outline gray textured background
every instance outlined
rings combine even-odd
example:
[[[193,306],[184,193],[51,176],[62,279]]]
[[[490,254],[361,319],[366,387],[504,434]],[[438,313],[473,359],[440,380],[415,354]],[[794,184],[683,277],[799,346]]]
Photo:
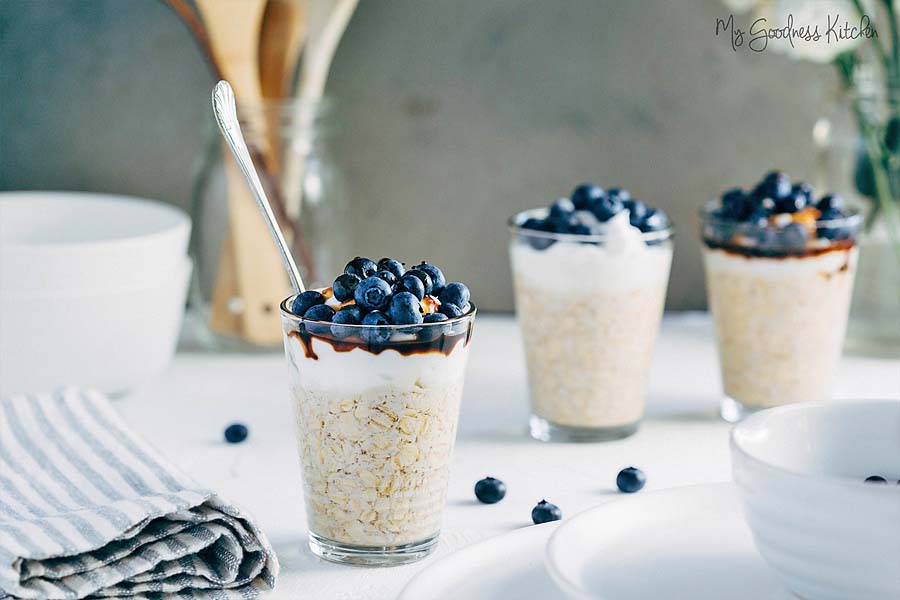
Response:
[[[512,307],[504,222],[516,210],[545,204],[585,179],[625,188],[668,211],[678,227],[675,262],[669,293],[669,308],[697,308],[705,305],[696,232],[695,206],[733,183],[748,184],[775,165],[801,177],[811,177],[812,159],[806,150],[822,94],[832,82],[831,70],[771,54],[733,53],[726,39],[714,37],[715,17],[728,14],[719,0],[662,1],[538,0],[445,0],[362,0],[337,54],[328,88],[341,128],[337,143],[351,192],[353,245],[346,254],[393,255],[406,259],[431,258],[457,279],[468,280],[482,309],[507,310]],[[187,31],[158,0],[2,0],[0,14],[0,189],[77,189],[137,194],[188,206],[191,190],[191,168],[203,148],[203,133],[211,118],[208,98],[213,79]]]

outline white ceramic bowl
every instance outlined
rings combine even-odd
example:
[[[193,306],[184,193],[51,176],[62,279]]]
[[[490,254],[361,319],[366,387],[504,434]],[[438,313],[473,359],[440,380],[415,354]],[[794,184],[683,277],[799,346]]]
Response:
[[[186,213],[174,207],[158,202],[123,196],[69,192],[0,192],[0,294],[13,295],[50,292],[83,293],[105,290],[130,289],[172,273],[181,268],[186,255],[190,231],[190,220]]]
[[[113,394],[128,390],[163,371],[174,353],[182,320],[191,270],[191,261],[183,256],[177,269],[128,289],[90,291],[34,293],[29,295],[0,295],[0,396],[14,393],[46,391],[69,385],[91,386]]]
[[[793,592],[806,600],[876,600],[900,598],[900,466],[900,400],[800,404],[781,407],[757,413],[735,426],[730,437],[734,476],[742,497],[746,517],[759,552]],[[880,475],[888,479],[888,485],[863,482],[868,475]]]

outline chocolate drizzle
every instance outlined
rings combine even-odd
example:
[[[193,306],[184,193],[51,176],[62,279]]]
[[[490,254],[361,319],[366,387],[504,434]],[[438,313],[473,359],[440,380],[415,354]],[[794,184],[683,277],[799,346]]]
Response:
[[[856,243],[853,239],[836,240],[823,247],[788,247],[766,246],[744,246],[704,237],[703,241],[708,248],[721,250],[727,253],[746,257],[778,259],[793,258],[806,258],[820,256],[833,251],[845,251],[854,247]]]
[[[337,352],[349,352],[356,349],[378,355],[388,350],[393,350],[404,356],[431,354],[443,354],[448,357],[458,344],[468,345],[472,337],[474,320],[470,319],[464,331],[447,333],[440,327],[425,325],[414,338],[406,340],[391,340],[386,343],[371,343],[362,339],[356,333],[344,338],[339,338],[330,334],[325,330],[312,333],[302,322],[297,330],[289,332],[288,336],[297,340],[302,345],[306,357],[318,361],[318,356],[313,347],[313,339],[328,344]]]

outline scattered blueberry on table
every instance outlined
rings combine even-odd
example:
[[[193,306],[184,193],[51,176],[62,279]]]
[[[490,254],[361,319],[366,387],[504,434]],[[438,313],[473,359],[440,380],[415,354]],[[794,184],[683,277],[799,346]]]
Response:
[[[506,493],[506,487],[503,481],[489,476],[478,481],[474,488],[474,492],[477,499],[481,502],[487,504],[493,504],[498,502],[504,498]]]
[[[624,493],[634,493],[639,491],[646,485],[646,476],[640,469],[633,467],[628,467],[621,470],[618,474],[616,480],[616,484],[619,490]]]
[[[540,524],[563,519],[562,518],[562,513],[559,507],[542,499],[532,510],[531,516],[534,524]]]
[[[383,258],[377,263],[366,257],[356,257],[345,266],[344,271],[333,282],[332,286],[321,291],[309,290],[298,295],[291,302],[291,313],[311,321],[331,323],[330,332],[335,338],[346,338],[357,333],[365,342],[385,345],[396,333],[388,328],[379,331],[353,328],[357,325],[376,326],[433,324],[464,316],[472,310],[469,287],[459,282],[448,282],[440,267],[424,261],[407,270],[402,262],[389,258]],[[428,336],[438,336],[446,328],[428,328]],[[402,333],[416,333],[424,328],[402,329]]]
[[[886,478],[878,475],[871,475],[865,479],[865,483],[869,483],[886,484],[887,482]]]
[[[239,423],[234,423],[227,427],[224,432],[224,437],[227,442],[233,444],[241,443],[247,439],[249,432],[246,425]]]

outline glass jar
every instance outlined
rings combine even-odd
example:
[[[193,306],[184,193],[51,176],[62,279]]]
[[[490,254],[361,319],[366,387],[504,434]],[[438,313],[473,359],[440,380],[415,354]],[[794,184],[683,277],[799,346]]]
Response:
[[[276,249],[233,158],[213,126],[204,167],[197,178],[193,203],[194,235],[191,248],[197,266],[191,296],[190,317],[191,335],[203,346],[224,350],[277,349],[282,344],[278,302],[291,291]],[[309,104],[295,98],[256,106],[238,106],[243,133],[272,206],[308,288],[326,286],[325,278],[341,270],[349,241],[348,220],[349,210],[345,181],[333,154],[334,123],[328,102]]]
[[[595,442],[624,438],[636,432],[644,413],[647,381],[664,306],[672,255],[672,230],[627,233],[631,228],[625,216],[624,226],[613,228],[613,219],[604,234],[578,235],[537,231],[523,226],[530,218],[543,219],[548,215],[546,208],[522,212],[510,218],[510,253],[517,317],[524,341],[531,407],[530,434],[540,441]]]

